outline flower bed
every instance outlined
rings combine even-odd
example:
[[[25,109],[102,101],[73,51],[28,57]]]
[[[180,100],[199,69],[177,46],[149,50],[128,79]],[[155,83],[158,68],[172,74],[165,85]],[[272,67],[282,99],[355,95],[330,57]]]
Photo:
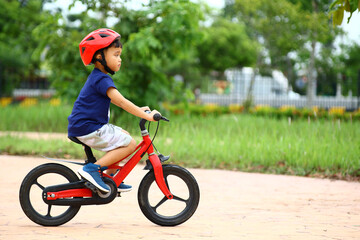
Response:
[[[360,120],[360,108],[355,111],[351,112],[347,112],[344,107],[333,107],[329,109],[325,109],[315,106],[311,108],[302,108],[300,109],[293,106],[289,106],[285,105],[279,108],[275,108],[267,105],[258,105],[252,108],[248,111],[244,111],[244,107],[241,105],[237,105],[221,106],[214,104],[199,105],[195,104],[174,104],[164,103],[163,106],[165,109],[176,115],[192,114],[205,116],[208,115],[217,115],[235,113],[239,114],[244,113],[260,116],[280,118],[286,118],[297,119],[302,118],[310,120],[314,119],[326,119],[355,120]]]

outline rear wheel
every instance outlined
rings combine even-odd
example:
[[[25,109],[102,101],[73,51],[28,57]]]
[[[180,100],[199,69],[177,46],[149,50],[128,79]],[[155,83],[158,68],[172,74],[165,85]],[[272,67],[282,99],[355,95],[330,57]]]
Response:
[[[165,181],[170,191],[174,196],[172,200],[169,200],[161,191],[157,185],[155,179],[154,171],[147,173],[140,184],[138,192],[138,200],[140,208],[145,216],[154,223],[163,226],[176,226],[188,220],[193,215],[197,208],[200,197],[200,193],[198,185],[192,174],[186,169],[176,165],[163,165],[163,173]]]
[[[43,191],[46,187],[59,184],[79,181],[79,179],[75,173],[69,168],[63,165],[54,163],[50,163],[41,165],[35,168],[27,174],[22,183],[20,188],[19,197],[20,203],[23,210],[27,217],[36,223],[45,226],[56,226],[61,225],[69,221],[76,215],[80,208],[80,206],[58,206],[46,204],[43,200]]]

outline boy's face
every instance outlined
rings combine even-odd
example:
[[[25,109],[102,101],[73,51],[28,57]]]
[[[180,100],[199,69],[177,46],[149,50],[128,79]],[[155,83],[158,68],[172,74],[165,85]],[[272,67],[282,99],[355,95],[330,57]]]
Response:
[[[119,47],[117,48],[113,46],[104,50],[104,53],[107,64],[110,69],[115,72],[119,71],[119,68],[120,70],[122,60],[121,59],[122,48]]]

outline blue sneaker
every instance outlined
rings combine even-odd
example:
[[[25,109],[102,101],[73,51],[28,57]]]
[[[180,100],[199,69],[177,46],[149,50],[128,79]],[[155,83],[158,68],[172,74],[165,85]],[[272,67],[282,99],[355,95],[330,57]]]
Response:
[[[124,184],[124,182],[122,182],[118,187],[118,192],[127,192],[132,190],[132,186],[130,185]],[[118,169],[115,173],[111,174],[109,175],[113,177],[118,173],[119,173],[119,170]]]
[[[132,186],[130,185],[125,184],[122,182],[118,187],[118,192],[127,192],[132,190]]]
[[[100,174],[101,170],[101,169],[100,165],[98,165],[91,163],[89,163],[85,165],[85,166],[78,170],[78,172],[80,175],[82,177],[93,184],[94,185],[100,190],[103,192],[108,193],[110,190],[109,186],[106,185],[103,181]]]

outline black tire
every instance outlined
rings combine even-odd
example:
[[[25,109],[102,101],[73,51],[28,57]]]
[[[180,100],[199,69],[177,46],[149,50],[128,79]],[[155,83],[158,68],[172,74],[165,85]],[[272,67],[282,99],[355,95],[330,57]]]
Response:
[[[197,208],[200,197],[200,191],[196,180],[188,170],[176,165],[163,165],[163,174],[167,185],[174,197],[172,200],[167,199],[158,187],[155,180],[155,176],[153,171],[147,173],[140,184],[138,192],[138,202],[141,210],[148,219],[154,223],[163,226],[175,226],[183,223],[189,219],[193,215]]]
[[[42,190],[46,187],[59,184],[79,181],[79,179],[75,173],[69,168],[63,165],[54,163],[47,163],[39,166],[30,171],[26,176],[23,181],[20,188],[19,197],[20,203],[23,210],[27,217],[37,224],[45,226],[59,226],[69,221],[76,215],[80,208],[80,206],[59,206],[49,205],[44,202],[42,198]],[[45,213],[41,213],[41,209],[45,209]],[[56,181],[51,184],[48,183],[51,181]]]

